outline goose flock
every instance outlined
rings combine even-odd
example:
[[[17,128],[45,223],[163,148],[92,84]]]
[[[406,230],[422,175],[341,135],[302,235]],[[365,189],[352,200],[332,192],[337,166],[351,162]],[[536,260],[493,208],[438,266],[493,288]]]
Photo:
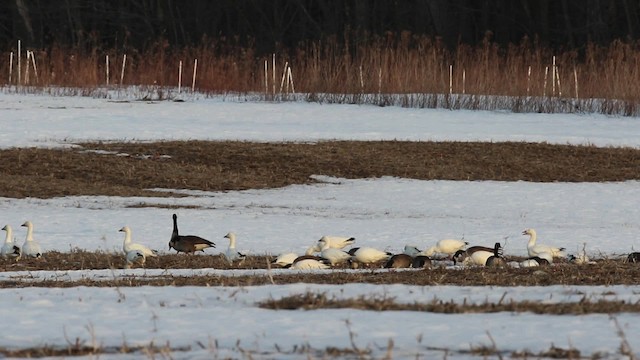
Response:
[[[499,241],[492,247],[475,245],[470,247],[467,241],[455,239],[442,239],[423,251],[412,245],[405,245],[402,253],[395,254],[368,246],[355,246],[355,237],[331,236],[323,236],[302,255],[294,253],[282,253],[271,262],[271,266],[301,270],[326,269],[337,267],[349,267],[354,269],[361,267],[406,268],[429,268],[436,262],[445,260],[459,266],[514,267],[533,267],[553,264],[557,258],[566,258],[571,262],[579,264],[594,263],[588,257],[584,248],[578,255],[567,255],[564,248],[537,243],[537,232],[531,228],[523,230],[522,234],[529,237],[526,247],[529,258],[516,262],[507,262],[503,253],[503,248]],[[43,254],[40,245],[33,238],[34,227],[32,221],[26,221],[20,226],[27,227],[25,242],[20,246],[15,242],[12,226],[6,225],[2,228],[6,233],[5,241],[0,251],[1,258],[17,261],[23,258],[41,258]],[[195,235],[180,235],[178,228],[177,215],[173,213],[173,229],[168,246],[178,253],[192,254],[216,247],[214,242]],[[119,231],[124,233],[122,250],[124,257],[124,267],[144,266],[148,257],[158,257],[158,252],[142,244],[133,242],[131,227],[123,226]],[[237,235],[232,231],[223,236],[230,241],[226,251],[220,253],[230,266],[243,264],[247,256],[237,250]],[[640,253],[635,252],[628,255],[626,262],[640,262]]]

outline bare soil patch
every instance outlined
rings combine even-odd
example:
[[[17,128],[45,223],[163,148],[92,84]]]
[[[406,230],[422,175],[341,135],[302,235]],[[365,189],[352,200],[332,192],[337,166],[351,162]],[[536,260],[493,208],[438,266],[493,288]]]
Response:
[[[151,196],[177,196],[173,193],[161,193],[148,190],[155,188],[219,191],[272,188],[314,182],[310,175],[325,175],[352,179],[388,176],[427,180],[477,180],[555,182],[590,182],[640,180],[640,150],[631,148],[557,145],[542,143],[509,142],[497,143],[473,142],[325,141],[314,143],[260,143],[229,141],[169,141],[150,143],[84,143],[73,149],[53,149],[21,148],[0,150],[0,196],[16,198],[30,197],[45,198],[74,195]]]

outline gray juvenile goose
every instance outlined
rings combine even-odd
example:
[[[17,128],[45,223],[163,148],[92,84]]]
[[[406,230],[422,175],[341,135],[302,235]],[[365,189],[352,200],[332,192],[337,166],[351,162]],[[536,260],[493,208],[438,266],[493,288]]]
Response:
[[[173,230],[170,242],[169,243],[169,249],[173,248],[178,252],[193,253],[196,251],[204,251],[204,249],[211,247],[215,247],[215,243],[195,235],[179,235],[177,223],[177,215],[173,213]]]

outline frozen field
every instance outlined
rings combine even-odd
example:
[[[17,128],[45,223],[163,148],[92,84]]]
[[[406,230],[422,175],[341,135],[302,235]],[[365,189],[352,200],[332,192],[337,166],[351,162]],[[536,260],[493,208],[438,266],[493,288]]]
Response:
[[[588,255],[614,257],[639,249],[640,183],[528,183],[424,181],[392,178],[349,180],[316,175],[321,184],[239,192],[188,192],[185,198],[70,197],[51,199],[1,199],[0,223],[13,225],[15,238],[21,245],[26,232],[19,225],[30,219],[35,225],[34,234],[45,250],[96,249],[115,251],[121,248],[123,235],[117,231],[124,225],[132,227],[134,240],[166,252],[172,228],[171,213],[178,213],[181,231],[202,235],[219,243],[214,255],[227,247],[223,235],[232,230],[238,234],[238,250],[253,254],[276,254],[287,251],[302,252],[324,234],[354,236],[359,244],[398,252],[406,243],[425,248],[442,238],[463,238],[473,244],[490,245],[501,240],[506,254],[525,255],[527,238],[520,234],[525,227],[537,229],[539,241],[565,247],[573,254],[585,244]],[[554,302],[604,298],[638,302],[639,286],[590,287],[562,286],[523,288],[417,286],[352,284],[345,286],[295,284],[241,288],[157,287],[121,288],[32,288],[0,290],[2,329],[1,347],[66,346],[77,339],[105,347],[151,343],[192,350],[172,353],[173,358],[251,357],[256,358],[299,358],[301,354],[284,354],[295,346],[322,350],[328,347],[352,348],[351,334],[358,348],[370,348],[378,359],[387,353],[389,339],[394,340],[393,358],[476,358],[463,352],[473,347],[490,346],[492,337],[499,350],[541,352],[554,346],[579,349],[583,355],[618,359],[621,340],[615,325],[619,324],[628,340],[640,339],[639,314],[560,316],[506,313],[453,315],[406,312],[376,312],[349,310],[277,311],[260,309],[254,304],[261,300],[310,291],[344,297],[373,294],[395,297],[397,301],[429,301],[433,299],[480,302],[506,299]],[[550,143],[640,147],[640,119],[589,115],[561,115],[409,109],[366,106],[244,102],[234,98],[195,99],[184,102],[126,102],[74,97],[48,97],[0,93],[0,147],[67,146],[78,140],[110,140],[233,139],[257,141],[312,141],[332,139],[378,140],[383,139],[414,140],[546,141]],[[105,274],[85,272],[22,274],[3,272],[0,282],[26,276],[44,277],[121,276],[155,272],[136,269]],[[128,207],[142,203],[199,206],[195,209],[170,210],[156,207]],[[640,357],[640,344],[632,347]],[[126,358],[122,354],[102,357]],[[442,348],[454,351],[446,356]]]

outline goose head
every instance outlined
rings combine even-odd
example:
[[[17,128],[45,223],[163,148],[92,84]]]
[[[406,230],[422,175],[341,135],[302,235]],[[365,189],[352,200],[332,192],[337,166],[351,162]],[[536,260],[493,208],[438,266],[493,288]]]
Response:
[[[522,235],[527,235],[531,236],[535,234],[536,233],[534,229],[530,228],[526,228],[528,229],[523,230]]]

